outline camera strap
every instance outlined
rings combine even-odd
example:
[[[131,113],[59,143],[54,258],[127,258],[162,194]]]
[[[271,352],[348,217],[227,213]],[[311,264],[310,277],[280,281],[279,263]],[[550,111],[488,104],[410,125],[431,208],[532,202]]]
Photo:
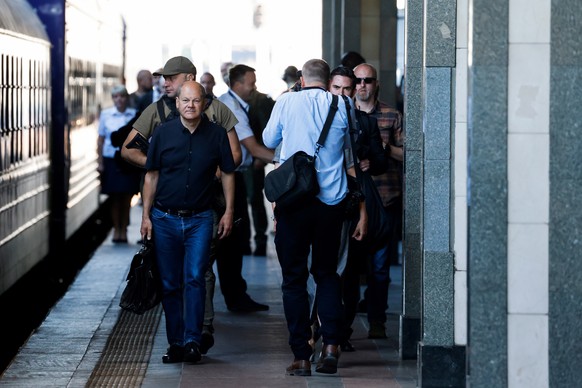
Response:
[[[314,157],[318,155],[319,150],[324,144],[330,129],[334,116],[338,109],[338,98],[336,95],[332,95],[332,102],[323,128],[319,138],[316,143],[315,153]]]

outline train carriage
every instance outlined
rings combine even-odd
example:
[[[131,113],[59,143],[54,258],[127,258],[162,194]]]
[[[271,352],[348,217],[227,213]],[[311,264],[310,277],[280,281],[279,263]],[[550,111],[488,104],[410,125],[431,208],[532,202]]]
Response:
[[[43,257],[49,253],[50,203],[50,162],[49,143],[50,121],[50,43],[46,33],[31,7],[24,1],[2,1],[0,5],[0,181],[0,292],[4,291],[25,274]]]
[[[59,256],[64,243],[102,206],[99,195],[100,187],[96,153],[98,119],[101,108],[111,105],[110,91],[112,86],[123,81],[124,68],[124,24],[120,14],[110,9],[110,2],[94,0],[0,0],[0,49],[1,53],[0,90],[0,295],[46,256]]]

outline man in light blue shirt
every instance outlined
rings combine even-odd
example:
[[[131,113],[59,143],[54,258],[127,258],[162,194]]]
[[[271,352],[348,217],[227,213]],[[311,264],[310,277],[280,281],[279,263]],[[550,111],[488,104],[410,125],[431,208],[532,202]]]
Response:
[[[317,285],[317,309],[321,324],[321,333],[323,340],[323,350],[315,372],[322,373],[336,373],[339,354],[338,347],[341,340],[342,320],[342,307],[339,276],[336,272],[344,213],[343,201],[347,193],[346,165],[349,175],[356,176],[351,159],[346,163],[345,155],[351,154],[345,103],[341,99],[323,147],[319,151],[315,163],[320,191],[317,197],[297,205],[283,208],[275,206],[276,226],[275,243],[283,277],[282,285],[284,309],[290,335],[289,343],[294,354],[294,361],[286,370],[287,375],[304,376],[311,375],[311,365],[309,360],[313,350],[308,341],[311,337],[311,323],[307,289],[308,267],[308,254],[312,252],[311,272]],[[327,90],[330,72],[329,65],[321,59],[313,59],[305,63],[302,69],[302,88],[300,92],[286,93],[278,98],[263,134],[263,140],[266,147],[275,148],[281,143],[280,162],[284,162],[296,152],[301,150],[313,155],[331,104],[332,96]],[[360,205],[360,218],[352,237],[360,241],[366,234],[367,217],[363,201]]]

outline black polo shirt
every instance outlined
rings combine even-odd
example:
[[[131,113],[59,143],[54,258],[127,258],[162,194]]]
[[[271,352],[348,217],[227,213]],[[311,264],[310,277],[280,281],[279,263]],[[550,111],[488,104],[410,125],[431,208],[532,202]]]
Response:
[[[159,171],[159,178],[155,195],[154,204],[165,209],[173,209],[203,211],[211,208],[213,193],[213,183],[217,166],[225,173],[234,172],[235,167],[226,130],[217,124],[211,122],[203,115],[203,119],[193,134],[183,126],[180,119],[172,120],[157,127],[152,137],[145,167],[147,171],[154,170]]]

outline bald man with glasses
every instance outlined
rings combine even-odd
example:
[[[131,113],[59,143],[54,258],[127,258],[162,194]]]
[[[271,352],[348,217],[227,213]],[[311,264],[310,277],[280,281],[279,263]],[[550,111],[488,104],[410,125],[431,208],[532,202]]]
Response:
[[[367,276],[368,287],[365,292],[366,307],[369,324],[368,338],[386,338],[385,328],[388,293],[388,288],[390,281],[390,262],[397,262],[398,248],[398,242],[400,238],[402,211],[403,145],[402,118],[399,111],[385,103],[377,99],[379,86],[376,69],[367,62],[354,67],[354,72],[356,83],[355,104],[357,109],[376,118],[384,148],[389,155],[387,168],[384,173],[373,177],[383,202],[384,209],[393,222],[394,227],[386,244],[371,255],[369,269]]]

